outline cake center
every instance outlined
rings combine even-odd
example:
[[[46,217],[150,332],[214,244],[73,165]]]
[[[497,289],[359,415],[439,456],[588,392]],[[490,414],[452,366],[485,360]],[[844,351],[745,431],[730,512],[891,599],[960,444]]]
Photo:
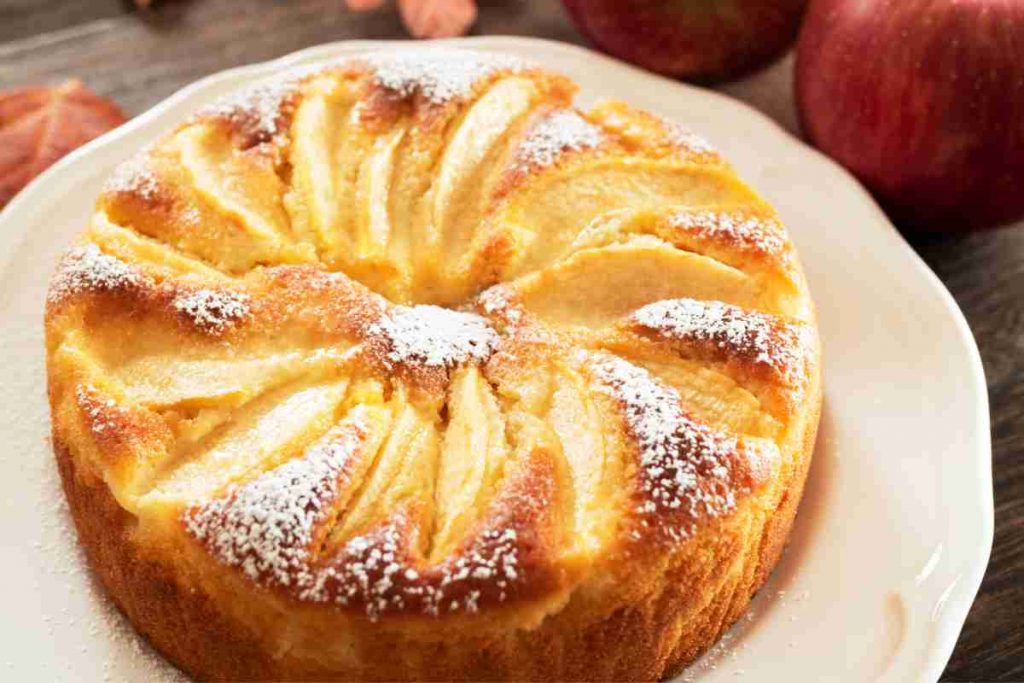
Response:
[[[499,340],[498,334],[483,317],[471,313],[461,312],[438,306],[425,304],[410,306],[399,305],[391,309],[386,316],[369,328],[369,333],[386,340],[388,351],[385,358],[389,364],[409,364],[448,369],[466,362],[483,362],[494,352]]]

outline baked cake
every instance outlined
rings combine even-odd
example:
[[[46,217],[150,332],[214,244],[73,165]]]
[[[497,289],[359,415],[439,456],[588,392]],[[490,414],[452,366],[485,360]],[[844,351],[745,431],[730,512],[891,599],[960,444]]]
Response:
[[[820,361],[813,309],[799,262],[778,216],[705,141],[675,124],[615,101],[576,110],[570,80],[506,56],[423,48],[389,51],[284,74],[209,106],[120,166],[105,186],[81,241],[64,256],[51,283],[46,312],[48,378],[55,450],[68,501],[93,569],[135,627],[175,664],[200,679],[658,680],[692,661],[738,618],[781,554],[800,499],[820,415]]]

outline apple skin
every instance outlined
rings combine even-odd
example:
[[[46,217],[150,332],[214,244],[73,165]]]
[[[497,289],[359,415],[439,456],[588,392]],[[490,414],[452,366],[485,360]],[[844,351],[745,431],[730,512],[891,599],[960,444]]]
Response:
[[[581,33],[598,48],[616,57],[661,74],[698,82],[712,82],[738,76],[765,65],[781,55],[795,40],[807,0],[563,0],[564,5]]]
[[[867,186],[900,226],[919,232],[957,232],[989,228],[1024,217],[1024,0],[812,0],[798,43],[795,79],[797,105],[804,133],[813,144],[851,171]]]

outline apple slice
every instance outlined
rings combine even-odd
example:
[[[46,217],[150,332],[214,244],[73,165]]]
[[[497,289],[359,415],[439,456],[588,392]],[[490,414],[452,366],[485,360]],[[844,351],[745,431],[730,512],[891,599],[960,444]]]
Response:
[[[181,451],[162,479],[145,498],[166,501],[202,501],[208,499],[214,492],[243,477],[252,470],[273,467],[298,453],[307,445],[324,434],[334,421],[347,392],[349,381],[345,379],[325,384],[285,387],[263,397],[233,414],[225,429],[215,431],[197,443],[179,443]]]
[[[293,168],[293,189],[285,201],[297,231],[310,236],[317,244],[320,255],[328,267],[342,270],[354,278],[395,299],[403,299],[406,288],[386,254],[392,231],[390,203],[408,123],[406,112],[398,108],[378,111],[361,99],[366,83],[365,74],[335,82],[334,78],[315,82],[296,111],[292,133],[295,142],[291,156]]]
[[[340,130],[351,113],[357,98],[357,89],[350,80],[321,79],[311,82],[295,111],[291,132],[290,162],[292,167],[292,187],[284,199],[284,204],[291,218],[292,228],[297,236],[316,245],[318,251],[324,258],[336,258],[350,248],[350,235],[344,227],[345,220],[344,213],[351,205],[351,196],[339,196],[339,190],[351,187],[338,181],[351,167],[351,162],[344,158],[341,165],[336,155]]]
[[[583,250],[543,270],[523,277],[510,286],[525,309],[549,324],[602,328],[612,324],[619,318],[651,302],[679,297],[720,300],[746,307],[758,307],[761,303],[761,292],[756,282],[743,273],[707,257],[676,249],[665,243],[649,237],[596,249]]]
[[[755,279],[764,289],[764,298],[771,301],[771,310],[800,319],[808,319],[813,314],[803,295],[803,276],[798,267],[795,254],[778,217],[770,206],[760,203],[749,205],[688,207],[683,205],[666,205],[655,208],[628,209],[605,214],[594,221],[574,239],[572,248],[576,250],[629,242],[642,235],[649,235],[681,249],[709,257],[743,272]]]
[[[722,372],[711,369],[700,363],[674,357],[670,354],[632,345],[625,347],[610,347],[615,353],[642,367],[677,391],[686,410],[710,426],[728,433],[744,434],[760,438],[775,439],[780,433],[782,424],[766,410],[756,394]]]
[[[445,557],[464,538],[474,522],[481,518],[502,474],[508,453],[505,431],[505,420],[492,389],[476,367],[470,366],[457,371],[449,390],[448,411],[449,420],[443,443],[436,487],[437,513],[430,557],[436,559]]]
[[[366,153],[357,176],[353,211],[354,219],[352,226],[352,252],[348,256],[347,271],[372,288],[397,299],[405,299],[408,276],[400,274],[401,269],[407,269],[406,264],[396,265],[388,261],[388,246],[392,238],[392,225],[389,210],[397,156],[406,134],[405,129],[400,126],[394,130],[377,138]]]
[[[431,193],[430,226],[417,252],[417,257],[426,259],[427,268],[432,271],[446,270],[445,280],[461,276],[455,265],[459,263],[480,222],[484,199],[495,181],[494,163],[501,155],[519,124],[523,122],[540,94],[535,83],[525,78],[508,78],[493,85],[465,115],[445,149]],[[453,283],[447,288],[452,290],[441,298],[456,298],[465,293],[467,286]]]
[[[193,125],[182,130],[175,139],[179,146],[182,163],[189,173],[198,192],[216,209],[233,220],[256,240],[279,244],[289,239],[288,217],[283,207],[284,184],[275,172],[272,159],[253,153],[239,151],[219,129],[208,125]]]
[[[429,115],[424,112],[403,110],[388,113],[387,128],[394,135],[400,130],[404,131],[401,141],[394,150],[388,167],[387,176],[379,180],[377,185],[388,190],[376,198],[375,212],[386,219],[386,241],[382,240],[383,268],[375,265],[358,270],[356,276],[377,290],[385,293],[394,301],[405,303],[419,303],[422,299],[413,295],[412,284],[417,266],[427,258],[423,248],[423,234],[429,218],[429,193],[450,127],[457,112],[450,108],[442,108]]]
[[[183,360],[178,356],[146,356],[134,359],[114,369],[112,375],[124,384],[126,394],[131,400],[156,409],[176,408],[190,410],[212,407],[231,407],[240,405],[272,388],[301,375],[317,372],[346,361],[345,352],[330,349],[313,352],[289,352],[260,357],[238,357]]]
[[[211,500],[201,502],[178,515],[174,505],[151,505],[144,510],[144,523],[177,520],[191,536],[202,543],[221,560],[242,570],[248,578],[272,584],[294,585],[297,573],[306,572],[319,555],[326,535],[362,481],[387,432],[391,416],[386,407],[377,404],[355,406],[332,428],[298,455]]]
[[[139,234],[134,231],[115,224],[102,212],[97,212],[92,217],[86,236],[104,252],[124,261],[142,266],[143,270],[161,279],[172,278],[192,279],[209,282],[226,282],[229,278],[225,274],[201,261],[191,257],[164,243]]]
[[[461,107],[448,105],[415,112],[408,134],[407,146],[396,168],[389,209],[391,217],[392,235],[389,254],[393,262],[404,265],[403,271],[411,277],[415,302],[449,302],[463,297],[467,289],[457,268],[450,267],[446,248],[465,249],[462,240],[470,238],[478,223],[477,217],[491,181],[492,160],[501,155],[509,138],[509,133],[548,88],[546,83],[524,75],[501,77],[474,90],[475,101]],[[409,263],[415,253],[415,264]]]
[[[384,256],[391,234],[388,206],[395,164],[396,152],[406,132],[400,128],[387,135],[378,138],[363,164],[360,171],[357,196],[357,205],[359,209],[355,238],[356,258],[361,261],[370,261],[380,259]]]
[[[536,72],[519,73],[501,73],[474,86],[463,101],[438,104],[419,102],[414,104],[405,147],[396,165],[389,209],[392,233],[389,255],[394,263],[405,264],[415,255],[415,268],[407,265],[404,270],[412,274],[412,289],[417,303],[450,303],[464,298],[473,287],[461,267],[465,242],[471,240],[480,223],[479,216],[492,194],[492,188],[500,182],[502,167],[500,163],[536,104],[558,105],[568,103],[572,87],[562,78]]]
[[[521,274],[539,268],[568,253],[574,239],[593,220],[606,213],[626,209],[654,208],[667,204],[706,205],[756,202],[756,194],[720,167],[688,164],[665,159],[651,159],[640,157],[600,157],[594,158],[585,157],[577,163],[565,163],[553,170],[532,176],[493,217],[490,235],[485,236],[484,245],[502,235],[516,244],[521,256],[511,265],[510,274]]]
[[[342,465],[340,472],[336,472],[331,493],[320,501],[321,506],[313,532],[314,542],[311,552],[315,554],[321,549],[339,517],[343,515],[364,482],[387,436],[393,417],[391,410],[385,405],[378,403],[356,404],[349,409],[344,418],[321,438],[306,450],[302,457],[309,459],[319,457],[330,452],[335,444],[344,443],[353,431],[359,434],[358,447]],[[315,491],[298,492],[299,496],[315,494]]]
[[[201,181],[207,183],[206,192],[197,190],[195,174],[184,166],[178,145],[180,136],[143,153],[119,166],[105,187],[98,208],[104,211],[113,223],[126,227],[172,246],[184,254],[198,259],[218,269],[234,274],[247,272],[257,265],[308,261],[312,256],[311,250],[300,248],[271,230],[250,231],[241,223],[238,215],[232,215],[212,196],[217,191],[208,185],[213,179]]]
[[[389,518],[391,514],[401,510],[422,525],[433,517],[434,503],[434,482],[440,445],[434,416],[409,401],[404,389],[398,389],[389,404],[394,415],[389,435],[361,489],[356,495],[349,510],[330,534],[329,544],[333,545],[366,531],[374,525]],[[419,537],[425,547],[429,534],[425,533]]]
[[[604,413],[598,403],[593,400],[592,387],[575,369],[565,364],[559,364],[546,420],[552,427],[561,443],[563,454],[572,475],[575,508],[576,550],[585,556],[594,554],[608,538],[619,518],[626,500],[624,445],[619,431],[614,427],[617,417]]]
[[[131,506],[140,492],[145,491],[154,474],[172,458],[174,435],[159,415],[126,399],[123,388],[73,336],[69,336],[51,355],[51,394],[55,443],[72,451],[89,465],[88,471],[107,482],[112,493],[122,505]]]

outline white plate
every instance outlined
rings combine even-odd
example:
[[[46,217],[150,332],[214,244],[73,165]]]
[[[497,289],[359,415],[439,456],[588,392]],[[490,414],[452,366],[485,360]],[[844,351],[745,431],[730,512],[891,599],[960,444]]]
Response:
[[[826,400],[814,465],[788,552],[747,616],[712,654],[682,676],[722,682],[744,671],[760,680],[937,680],[947,661],[987,564],[994,529],[986,384],[975,343],[951,296],[896,232],[863,189],[839,167],[791,137],[764,116],[727,97],[659,78],[581,48],[541,40],[491,37],[459,41],[475,49],[513,52],[570,75],[581,85],[583,101],[613,95],[685,123],[717,144],[745,179],[775,203],[798,245],[819,311],[825,354]],[[0,624],[8,680],[145,680],[178,675],[138,638],[91,581],[75,543],[49,449],[41,318],[46,284],[55,259],[84,226],[103,179],[119,161],[211,99],[279,69],[390,45],[377,42],[349,42],[312,48],[277,61],[219,73],[186,88],[124,126],[68,156],[36,180],[0,214],[0,432],[6,441],[0,459],[0,538],[3,544],[6,598]]]

